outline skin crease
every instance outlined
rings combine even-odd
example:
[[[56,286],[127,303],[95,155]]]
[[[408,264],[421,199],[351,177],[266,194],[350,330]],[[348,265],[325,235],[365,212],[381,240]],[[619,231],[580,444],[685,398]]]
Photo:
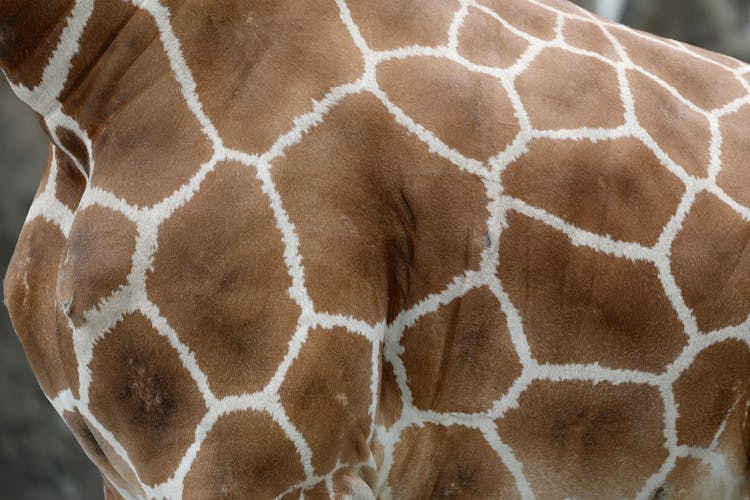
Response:
[[[750,80],[738,62],[605,24],[563,0],[479,0],[464,9],[459,1],[166,1],[149,11],[120,0],[96,0],[69,60],[53,115],[42,117],[51,139],[48,166],[4,281],[6,305],[40,385],[102,473],[105,497],[304,498],[740,498],[746,496],[750,379],[750,211],[747,167]],[[13,84],[31,89],[39,85],[76,2],[0,2],[0,66]],[[372,67],[362,50],[392,51],[410,45]]]

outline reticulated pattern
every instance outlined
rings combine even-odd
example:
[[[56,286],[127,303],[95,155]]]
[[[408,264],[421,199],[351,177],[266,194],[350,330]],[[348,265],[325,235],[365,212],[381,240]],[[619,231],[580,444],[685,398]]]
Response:
[[[539,405],[538,394],[589,394],[605,389],[616,406],[635,394],[655,411],[656,439],[664,440],[651,456],[656,463],[641,465],[642,485],[628,494],[646,499],[690,459],[724,484],[742,483],[719,450],[726,421],[719,423],[714,438],[698,447],[678,440],[680,412],[676,400],[684,378],[699,377],[689,371],[696,357],[709,357],[729,341],[750,345],[750,303],[727,312],[697,291],[683,269],[707,265],[680,246],[680,238],[718,226],[690,216],[711,203],[738,227],[750,222],[750,209],[724,177],[737,160],[724,150],[723,125],[750,107],[750,67],[700,52],[683,44],[658,39],[606,22],[567,3],[537,0],[503,2],[459,0],[446,22],[445,36],[433,45],[391,46],[358,25],[346,0],[335,0],[338,18],[361,53],[365,68],[357,79],[331,88],[260,154],[229,147],[206,111],[171,21],[170,9],[156,0],[132,2],[153,19],[182,99],[210,145],[209,157],[170,195],[147,206],[132,204],[108,189],[89,183],[76,210],[57,196],[58,169],[62,168],[61,152],[53,152],[49,178],[30,209],[27,224],[40,218],[59,227],[67,239],[84,213],[96,210],[111,212],[135,227],[131,264],[118,287],[89,300],[86,310],[69,313],[77,370],[75,386],[47,395],[60,415],[76,410],[128,469],[137,483],[131,492],[114,483],[122,496],[189,497],[189,475],[211,431],[225,432],[227,419],[246,419],[297,452],[301,466],[289,465],[288,475],[299,481],[282,493],[325,491],[333,497],[339,472],[351,467],[348,463],[329,464],[314,455],[319,443],[303,435],[284,404],[289,381],[310,342],[332,350],[337,341],[370,354],[369,392],[361,402],[370,422],[366,441],[383,453],[357,464],[359,471],[376,470],[375,491],[384,498],[406,494],[392,489],[390,479],[399,473],[398,455],[403,436],[424,444],[435,434],[490,449],[496,457],[506,489],[531,499],[546,487],[538,469],[526,465],[534,453],[505,434],[522,425],[545,425],[518,417],[518,407]],[[447,286],[398,311],[390,322],[326,311],[313,301],[298,224],[275,181],[274,168],[288,153],[323,125],[341,102],[359,94],[379,101],[400,129],[424,144],[430,152],[480,182],[486,194],[486,244],[479,254],[478,265],[452,276]],[[246,382],[258,388],[252,392],[235,391],[231,381],[216,375],[157,304],[149,283],[159,255],[159,238],[181,210],[198,199],[207,183],[218,183],[239,166],[254,172],[258,192],[278,234],[279,251],[288,275],[287,299],[298,315],[265,378]],[[638,305],[670,318],[669,357],[646,351],[630,352],[625,344],[604,359],[588,359],[578,351],[551,354],[536,349],[547,319],[513,300],[516,293],[504,280],[515,272],[505,264],[514,257],[506,239],[523,237],[524,226],[538,225],[576,252],[587,252],[582,267],[615,261],[624,270],[612,277],[639,276],[602,293],[616,301],[634,287],[653,289],[655,301]],[[190,381],[182,390],[201,394],[194,404],[200,413],[179,457],[163,457],[172,471],[166,478],[139,474],[140,457],[151,454],[149,448],[126,446],[105,422],[116,418],[93,406],[92,391],[103,391],[91,377],[96,350],[117,350],[121,332],[131,328],[159,340],[159,349],[171,349],[170,373]],[[449,314],[459,298],[497,309],[486,319],[504,340],[503,363],[513,378],[486,381],[487,407],[461,401],[461,387],[445,389],[453,396],[441,400],[414,393],[414,380],[435,377],[403,356],[410,343],[421,347],[436,315]],[[601,158],[617,157],[622,142],[637,143],[646,161],[622,178],[646,176],[661,189],[632,200],[592,199],[583,191],[581,209],[569,214],[554,204],[558,198],[514,174],[514,167],[528,160],[532,168],[545,158],[545,149],[589,144],[602,149]],[[56,146],[90,179],[97,167],[88,132],[57,102],[94,6],[94,0],[77,0],[38,87],[13,86],[17,94],[44,118]],[[448,87],[431,89],[429,84],[444,70],[465,74],[479,92],[507,112],[507,124],[485,141],[459,137],[423,109],[408,109],[409,92],[435,92],[435,101],[459,99]],[[548,96],[528,92],[533,69],[554,66],[560,79],[575,87],[578,70],[601,74],[601,85],[619,88],[617,101],[593,91],[575,116],[557,116],[550,105],[577,97],[559,92],[551,81]],[[735,91],[724,100],[703,96],[669,82],[671,68],[652,54],[657,46],[721,72]],[[690,124],[696,132],[674,145],[671,132],[650,121],[638,98],[644,87],[661,96],[664,111]],[[659,225],[624,226],[580,215],[605,210],[608,202],[644,209]],[[472,59],[472,46],[484,43],[506,43],[507,57]],[[65,129],[86,147],[86,158],[65,148],[56,131]],[[389,383],[389,418],[379,419],[381,384]],[[494,36],[476,40],[466,24],[492,26]],[[617,429],[636,440],[640,434],[623,422]],[[399,64],[413,61],[421,70],[407,75]],[[514,12],[524,8],[533,13],[515,19]],[[618,474],[604,465],[595,473]],[[721,320],[729,314],[735,319],[729,327]],[[559,482],[575,495],[577,486]],[[457,368],[454,377],[472,376]],[[590,412],[604,411],[592,402]],[[129,367],[139,370],[136,358]]]

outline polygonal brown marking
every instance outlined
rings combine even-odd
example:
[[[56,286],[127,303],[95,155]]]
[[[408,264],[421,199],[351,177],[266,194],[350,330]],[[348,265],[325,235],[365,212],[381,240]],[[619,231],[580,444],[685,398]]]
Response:
[[[750,192],[747,188],[750,184],[750,169],[748,169],[748,153],[750,153],[750,134],[747,133],[750,126],[750,106],[745,106],[737,112],[722,118],[720,122],[720,128],[723,140],[721,155],[722,169],[718,177],[717,182],[727,193],[740,203],[750,206]]]
[[[632,70],[627,73],[635,104],[636,115],[639,122],[669,156],[689,173],[697,177],[706,177],[708,168],[711,134],[708,120],[702,115],[692,110],[661,86],[651,79],[638,72]]]
[[[654,155],[638,139],[626,138],[593,143],[587,140],[569,140],[563,141],[543,139],[532,141],[528,146],[529,151],[504,171],[502,177],[503,185],[508,194],[544,209],[570,223],[591,232],[608,235],[616,240],[637,242],[650,246],[656,243],[665,225],[676,211],[685,186],[664,167]]]
[[[620,97],[617,76],[613,68],[607,64],[591,57],[574,54],[557,48],[548,48],[541,53],[518,79],[517,89],[528,113],[533,126],[538,129],[568,129],[585,127],[594,128],[614,128],[624,123],[624,110]]]
[[[395,104],[419,123],[435,133],[440,139],[469,157],[485,160],[506,148],[513,140],[520,130],[510,99],[498,79],[488,75],[469,71],[459,64],[447,59],[437,59],[430,57],[417,57],[405,59],[396,59],[384,62],[378,68],[378,82]]]
[[[56,316],[55,284],[62,251],[66,242],[65,238],[58,227],[40,218],[35,218],[24,227],[19,238],[4,281],[4,297],[13,325],[35,375],[44,393],[49,397],[54,397],[61,391],[68,388],[59,347]]]
[[[72,432],[82,449],[103,475],[123,490],[128,491],[135,496],[145,496],[145,493],[137,486],[137,482],[132,474],[126,475],[127,479],[121,475],[119,471],[113,466],[107,454],[97,440],[98,433],[95,434],[90,428],[88,424],[78,411],[65,411],[62,416],[66,424]],[[105,443],[105,447],[110,448]]]
[[[739,324],[745,320],[750,312],[750,224],[714,196],[702,192],[697,198],[690,213],[684,222],[682,230],[675,240],[672,252],[671,268],[685,301],[695,314],[699,328],[706,332],[726,326]]]
[[[501,242],[498,276],[524,321],[523,326],[534,357],[541,363],[564,364],[582,364],[599,363],[605,367],[661,372],[679,353],[687,340],[676,314],[664,293],[655,266],[645,262],[636,262],[599,253],[589,248],[573,246],[565,235],[535,220],[513,213],[508,216],[509,228],[504,232]]]
[[[236,163],[221,163],[204,181],[199,192],[162,225],[158,238],[159,250],[147,278],[148,293],[180,337],[193,351],[201,368],[208,376],[211,389],[220,396],[258,391],[269,381],[286,352],[288,343],[294,332],[300,311],[289,295],[291,280],[284,262],[284,246],[271,209],[253,168]]]
[[[750,388],[750,352],[746,343],[736,340],[729,340],[719,344],[710,346],[697,355],[690,367],[680,377],[675,383],[674,392],[679,411],[676,428],[679,443],[693,446],[708,447],[722,424],[730,416],[730,412],[737,406],[744,410]],[[736,428],[734,438],[741,440],[740,428]]]
[[[272,498],[282,493],[294,484],[303,480],[305,476],[299,455],[293,443],[267,414],[248,410],[222,416],[213,426],[204,440],[185,480],[184,490],[186,499],[226,498]]]
[[[32,89],[42,82],[43,71],[59,42],[63,29],[68,23],[68,18],[74,7],[75,2],[63,1],[45,3],[43,8],[29,8],[28,2],[17,1],[13,2],[4,2],[0,11],[0,16],[3,20],[3,35],[0,39],[0,64],[10,81]]]
[[[415,406],[421,409],[442,412],[477,412],[487,410],[492,407],[492,403],[503,395],[521,372],[521,366],[508,331],[505,316],[500,309],[500,304],[490,290],[484,287],[472,290],[432,313],[419,319],[416,323],[405,331],[401,343],[404,348],[403,359]]]
[[[95,167],[91,180],[92,184],[109,191],[131,203],[143,206],[153,205],[174,191],[187,181],[212,154],[211,144],[203,133],[199,122],[189,109],[178,84],[173,76],[169,61],[158,39],[151,43],[157,35],[152,19],[141,19],[127,25],[125,30],[109,48],[112,52],[107,64],[87,77],[70,97],[65,107],[76,116],[80,114],[81,125],[93,135],[93,155]],[[133,41],[139,34],[143,38]]]
[[[322,481],[312,488],[303,491],[305,498],[306,499],[310,498],[312,500],[325,500],[330,498],[325,482]]]
[[[565,41],[570,45],[574,47],[596,53],[614,61],[618,61],[621,59],[617,51],[612,43],[604,34],[602,30],[598,25],[578,19],[566,19],[563,29],[563,36]]]
[[[687,99],[702,108],[708,110],[720,107],[735,99],[743,96],[747,93],[731,72],[679,50],[662,45],[653,40],[645,39],[625,28],[617,27],[611,31],[623,45],[633,63],[662,79]]]
[[[432,498],[458,497],[463,498],[520,498],[513,477],[495,452],[486,441],[479,430],[456,425],[447,427],[429,424],[420,427],[414,426],[407,429],[402,433],[394,453],[394,462],[389,477],[389,482],[395,499],[408,499],[421,497],[426,492],[433,492]]]
[[[142,481],[148,484],[156,484],[167,480],[176,468],[189,445],[193,442],[195,429],[206,409],[201,395],[175,350],[164,337],[160,336],[148,320],[139,313],[132,313],[121,320],[95,345],[91,365],[90,410],[126,449]]]
[[[459,54],[475,64],[505,68],[516,62],[521,55],[529,46],[528,42],[508,29],[494,18],[478,9],[472,7],[468,11],[460,32],[458,50]]]
[[[82,33],[77,51],[71,60],[70,72],[61,95],[66,111],[70,112],[80,108],[81,114],[73,114],[84,129],[92,133],[111,110],[110,106],[121,100],[118,95],[128,92],[127,86],[120,83],[134,73],[142,77],[147,65],[137,61],[151,44],[159,45],[158,33],[154,22],[149,13],[128,2],[94,2],[92,14]],[[97,124],[91,121],[95,115]],[[129,80],[131,84],[138,80]]]
[[[370,429],[369,409],[372,399],[371,388],[371,345],[365,338],[348,332],[341,327],[329,330],[319,329],[312,330],[298,357],[289,370],[279,390],[280,397],[290,419],[305,438],[312,451],[312,463],[317,474],[326,474],[339,462],[343,464],[356,464],[369,458],[369,449],[366,442]]]
[[[586,381],[535,381],[522,394],[517,408],[510,411],[498,422],[499,435],[514,450],[535,495],[540,498],[634,498],[650,474],[656,473],[669,454],[664,447],[663,426],[663,404],[657,388],[632,384],[613,385],[609,383],[594,384]]]
[[[62,151],[58,150],[57,155],[57,165],[56,188],[54,195],[59,201],[65,205],[73,212],[77,209],[86,186],[86,180],[74,164]]]
[[[508,23],[517,29],[529,35],[546,40],[552,40],[555,36],[555,30],[557,15],[545,8],[524,0],[482,0],[478,3],[485,5],[491,9]]]
[[[102,127],[107,127],[111,117],[132,106],[136,112],[149,113],[161,108],[144,107],[148,103],[139,100],[140,94],[148,91],[158,81],[172,79],[172,72],[160,41],[157,26],[149,13],[125,2],[95,2],[92,16],[83,32],[80,42],[80,49],[71,61],[72,66],[70,76],[63,91],[61,100],[65,113],[76,118],[79,125],[92,137],[99,135]]]
[[[485,190],[482,181],[429,151],[428,147],[397,124],[373,95],[361,94],[346,98],[330,112],[321,125],[311,131],[302,143],[293,147],[274,165],[272,173],[292,222],[296,225],[309,293],[318,310],[349,315],[372,323],[393,318],[405,307],[409,307],[429,294],[439,292],[459,274],[478,267],[485,242],[487,211]]]
[[[399,387],[397,381],[392,364],[390,362],[383,360],[381,370],[380,392],[377,419],[377,424],[390,428],[400,417],[402,409],[402,395]]]
[[[132,265],[132,256],[135,249],[136,228],[124,215],[111,209],[98,206],[91,206],[77,213],[72,226],[64,259],[60,266],[60,274],[57,285],[57,301],[76,326],[82,325],[85,320],[85,313],[98,305],[101,301],[126,284]]]
[[[433,46],[447,43],[448,33],[451,21],[460,4],[454,0],[435,2],[428,0],[414,0],[407,2],[395,0],[385,0],[374,2],[367,0],[351,0],[347,3],[354,19],[369,47],[375,50],[384,50],[413,45]]]
[[[339,8],[327,2],[295,2],[231,0],[220,0],[203,6],[203,14],[197,17],[190,8],[173,12],[172,23],[197,86],[197,92],[208,115],[213,121],[226,145],[250,152],[266,151],[278,136],[294,126],[293,117],[313,110],[313,99],[320,100],[332,87],[358,80],[364,68],[362,57],[340,17]]]

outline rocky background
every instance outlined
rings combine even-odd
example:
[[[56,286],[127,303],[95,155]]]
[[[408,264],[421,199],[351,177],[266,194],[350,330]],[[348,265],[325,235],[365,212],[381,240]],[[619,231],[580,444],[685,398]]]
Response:
[[[101,483],[98,473],[89,462],[39,389],[11,327],[5,308],[0,306],[0,498],[23,500],[69,499],[101,499]],[[634,27],[728,54],[750,62],[750,0],[577,0],[578,4]],[[4,276],[5,270],[39,179],[47,153],[45,140],[35,116],[17,100],[0,75],[0,276]]]

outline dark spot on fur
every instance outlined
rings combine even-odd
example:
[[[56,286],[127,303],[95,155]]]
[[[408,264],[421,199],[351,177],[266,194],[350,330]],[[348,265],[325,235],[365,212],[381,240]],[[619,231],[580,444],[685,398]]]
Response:
[[[664,500],[666,499],[666,495],[665,491],[663,487],[659,487],[659,488],[655,490],[655,491],[651,497],[651,500]]]

